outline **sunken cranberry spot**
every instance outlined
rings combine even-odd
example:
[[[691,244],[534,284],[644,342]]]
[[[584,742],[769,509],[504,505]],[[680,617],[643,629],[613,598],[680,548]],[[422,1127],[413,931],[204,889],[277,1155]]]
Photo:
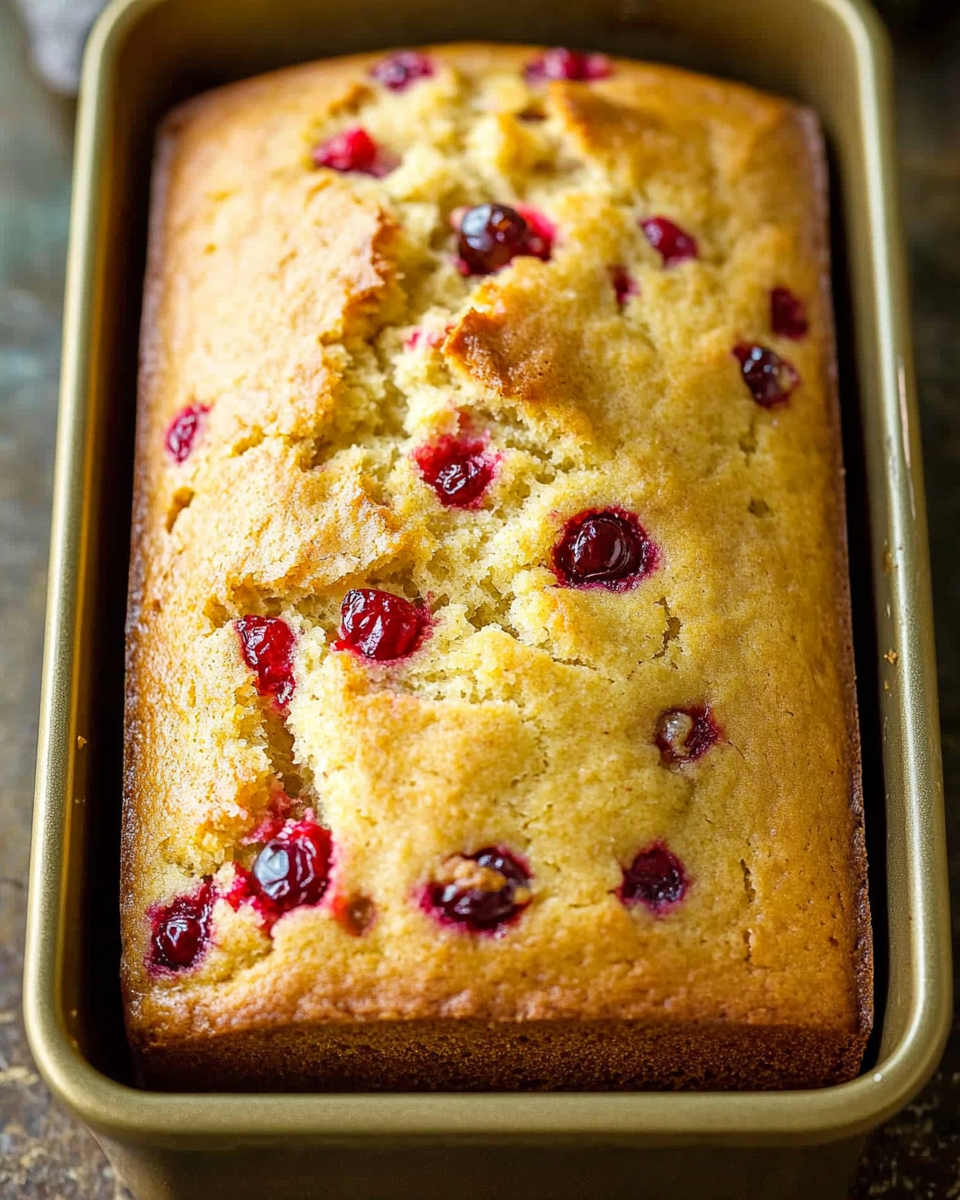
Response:
[[[417,448],[412,455],[422,478],[435,492],[443,507],[475,508],[481,503],[484,494],[495,476],[499,456],[487,452],[485,439],[467,438],[444,435],[435,443]]]
[[[639,221],[640,225],[649,243],[661,256],[664,266],[672,266],[687,259],[698,259],[698,245],[695,238],[665,217],[657,216]]]
[[[286,823],[278,835],[264,845],[253,864],[249,883],[264,914],[271,921],[298,906],[317,904],[322,898],[328,886],[332,851],[331,833],[306,815],[301,821]]]
[[[793,365],[770,349],[758,344],[741,343],[734,348],[733,353],[739,362],[743,378],[755,402],[766,408],[770,408],[786,403],[801,381],[799,373]]]
[[[626,267],[621,265],[611,265],[608,270],[618,305],[623,307],[630,298],[639,294],[639,286]]]
[[[488,203],[466,209],[459,221],[458,249],[460,269],[465,275],[485,275],[497,272],[519,256],[530,256],[546,260],[550,258],[553,227],[539,213],[534,217],[535,210],[527,209],[525,215],[513,208],[503,205]]]
[[[408,656],[417,648],[428,621],[428,616],[424,609],[401,596],[377,589],[363,588],[349,591],[341,604],[341,637],[334,648],[338,650],[350,650],[364,657],[380,662],[392,661]]]
[[[391,54],[382,59],[371,68],[369,74],[376,81],[391,91],[399,92],[404,91],[418,80],[433,76],[435,67],[430,59],[414,50],[402,50]]]
[[[356,937],[362,936],[370,930],[376,918],[376,909],[373,900],[368,896],[358,893],[348,895],[336,895],[331,906],[333,917],[345,932]]]
[[[533,83],[549,80],[590,81],[608,78],[612,73],[612,64],[606,55],[598,53],[587,53],[556,46],[545,51],[528,63],[524,72],[526,80]]]
[[[456,925],[467,932],[501,934],[510,923],[516,920],[529,903],[531,895],[529,869],[520,857],[501,847],[488,847],[469,855],[454,855],[442,865],[435,880],[425,888],[422,899],[422,907],[439,921]]]
[[[215,897],[211,877],[205,877],[198,892],[178,897],[168,904],[151,909],[152,934],[149,965],[154,969],[178,971],[194,966],[208,945],[210,933],[210,918]]]
[[[804,303],[786,287],[774,287],[770,294],[770,319],[771,329],[774,334],[794,340],[802,340],[808,333],[809,325]]]
[[[634,514],[618,508],[581,512],[569,521],[553,551],[554,570],[562,586],[581,588],[601,587],[614,591],[626,591],[634,587],[657,566],[659,553]]]
[[[658,720],[655,737],[656,744],[660,750],[662,764],[669,767],[679,766],[698,759],[719,740],[722,732],[708,705],[700,705],[681,709],[668,710],[662,714]]]
[[[189,455],[203,418],[210,410],[209,405],[193,404],[184,408],[175,415],[168,427],[165,436],[165,445],[173,460],[180,465]]]
[[[342,131],[315,148],[312,155],[314,164],[318,167],[326,167],[339,172],[356,172],[378,177],[386,176],[399,165],[399,158],[379,145],[362,127],[356,126]]]
[[[623,870],[623,880],[618,892],[620,900],[628,907],[641,903],[656,915],[660,915],[682,899],[689,885],[682,863],[666,846],[662,841],[657,841],[638,852],[631,865]]]
[[[240,641],[242,655],[248,667],[256,673],[259,695],[272,697],[281,711],[286,710],[294,691],[294,683],[292,671],[292,655],[295,642],[294,633],[283,619],[250,615],[236,620],[234,625]]]

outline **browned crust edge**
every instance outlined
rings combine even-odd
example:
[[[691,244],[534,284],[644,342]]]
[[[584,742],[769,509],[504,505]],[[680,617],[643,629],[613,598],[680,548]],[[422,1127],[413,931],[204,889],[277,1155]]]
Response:
[[[139,1060],[148,1084],[163,1089],[313,1091],[641,1090],[768,1090],[815,1088],[843,1082],[856,1074],[863,1051],[865,1035],[796,1027],[681,1023],[535,1021],[505,1024],[453,1019],[442,1023],[427,1021],[347,1023],[324,1026],[293,1026],[236,1033],[155,1047]]]
[[[845,695],[846,745],[850,768],[850,809],[854,823],[851,833],[850,864],[856,887],[857,956],[856,967],[859,1025],[865,1039],[872,1029],[874,1016],[874,989],[872,927],[868,888],[862,779],[862,752],[856,686],[845,479],[830,244],[829,177],[825,142],[819,118],[813,110],[802,108],[797,113],[814,177],[812,187],[816,208],[809,218],[813,243],[821,265],[821,299],[824,315],[823,373],[834,446],[835,549],[834,588],[836,598],[835,615],[841,637],[843,657],[842,676]]]

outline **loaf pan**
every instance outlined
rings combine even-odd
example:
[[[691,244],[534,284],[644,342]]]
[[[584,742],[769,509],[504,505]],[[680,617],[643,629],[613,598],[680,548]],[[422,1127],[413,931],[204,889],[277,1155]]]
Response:
[[[499,1200],[642,1200],[646,1197],[842,1198],[866,1131],[901,1107],[930,1076],[942,1050],[952,1011],[948,895],[927,543],[903,253],[896,198],[889,45],[875,14],[857,0],[608,0],[557,5],[550,0],[350,0],[115,0],[94,29],[86,56],[78,127],[25,976],[26,1027],[39,1068],[55,1095],[92,1130],[139,1200],[208,1200],[209,1196],[403,1200],[496,1194]],[[862,1076],[850,1083],[817,1091],[769,1094],[159,1095],[136,1089],[123,1037],[118,980],[118,878],[124,622],[137,340],[153,129],[168,106],[199,90],[295,61],[361,50],[454,39],[510,40],[570,45],[695,67],[795,97],[817,109],[827,130],[833,177],[834,294],[837,308],[870,875],[877,955],[877,1029]]]

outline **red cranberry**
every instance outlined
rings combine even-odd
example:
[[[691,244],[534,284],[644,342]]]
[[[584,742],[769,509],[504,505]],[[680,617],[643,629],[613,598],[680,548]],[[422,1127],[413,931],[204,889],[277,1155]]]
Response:
[[[202,404],[193,404],[186,407],[176,414],[167,429],[165,437],[165,445],[170,455],[177,464],[182,463],[190,454],[194,440],[201,424],[203,416],[210,411],[210,406]]]
[[[616,296],[617,302],[621,307],[626,304],[628,299],[639,294],[639,286],[626,267],[619,265],[614,265],[609,268],[611,282]]]
[[[234,625],[240,640],[242,655],[248,667],[256,672],[259,695],[272,697],[282,712],[286,709],[294,691],[294,682],[292,672],[292,655],[295,642],[294,633],[282,619],[249,615],[236,620]]]
[[[463,273],[470,275],[485,275],[497,272],[518,256],[532,256],[544,260],[549,259],[551,248],[549,239],[532,227],[530,221],[518,211],[507,206],[487,203],[466,210],[462,215],[459,226],[458,251]]]
[[[299,905],[316,905],[323,896],[328,884],[331,858],[332,842],[329,831],[307,817],[297,822],[288,822],[277,836],[264,846],[253,864],[251,884],[265,911],[275,919]]]
[[[403,343],[404,350],[415,350],[423,346],[430,348],[437,348],[442,344],[447,335],[446,331],[430,331],[417,327],[411,330]]]
[[[519,857],[500,847],[487,847],[471,855],[456,855],[442,866],[439,878],[426,888],[422,906],[437,919],[447,923],[453,923],[470,932],[499,933],[520,915],[530,900],[530,871]]]
[[[666,846],[662,841],[658,841],[638,852],[629,868],[623,868],[623,880],[617,895],[626,906],[642,903],[657,916],[683,898],[689,884],[682,863]]]
[[[167,905],[155,907],[150,914],[152,921],[152,938],[150,961],[151,967],[168,970],[181,970],[194,966],[208,944],[210,919],[215,897],[211,877],[205,877],[197,893],[178,897]]]
[[[403,597],[376,589],[363,588],[350,590],[344,598],[341,608],[341,638],[335,645],[336,650],[350,650],[372,660],[386,662],[406,657],[417,648],[427,621],[427,616],[423,609]]]
[[[526,80],[533,83],[548,80],[590,81],[608,78],[612,72],[612,65],[607,56],[597,53],[588,53],[557,47],[545,51],[530,62],[524,72]]]
[[[658,216],[639,221],[641,227],[652,248],[660,253],[664,266],[671,266],[687,259],[696,259],[698,255],[698,247],[696,239],[667,218]]]
[[[770,294],[770,317],[771,329],[774,334],[794,340],[801,340],[807,335],[809,326],[805,308],[801,300],[785,287],[775,287]]]
[[[387,56],[374,65],[369,73],[373,79],[391,91],[404,91],[419,79],[434,75],[434,66],[430,59],[414,50],[401,50]]]
[[[741,343],[734,348],[733,353],[740,363],[743,378],[755,402],[768,409],[786,403],[789,397],[802,381],[799,373],[793,365],[770,349],[758,344]]]
[[[486,490],[495,476],[498,457],[487,453],[485,442],[481,439],[460,438],[444,434],[436,443],[417,448],[412,454],[423,480],[433,488],[441,504],[446,507],[473,508],[479,505]]]
[[[380,147],[365,130],[358,126],[349,128],[333,136],[312,151],[315,166],[328,168],[341,172],[357,172],[380,178],[390,173],[399,163],[397,157]]]
[[[331,908],[335,920],[349,935],[358,937],[364,935],[372,926],[376,918],[376,909],[373,901],[367,896],[359,894],[339,895],[334,898]]]
[[[666,711],[660,717],[657,724],[655,740],[660,751],[662,764],[671,767],[696,760],[718,741],[722,733],[708,705]]]
[[[643,529],[635,515],[619,508],[583,512],[570,520],[553,551],[554,569],[561,584],[570,587],[601,587],[614,591],[625,591],[633,587],[656,567],[658,559],[657,548]]]
[[[271,796],[269,803],[258,824],[240,838],[240,842],[245,845],[256,844],[261,844],[274,838],[283,827],[287,817],[293,805],[293,800],[278,786]]]

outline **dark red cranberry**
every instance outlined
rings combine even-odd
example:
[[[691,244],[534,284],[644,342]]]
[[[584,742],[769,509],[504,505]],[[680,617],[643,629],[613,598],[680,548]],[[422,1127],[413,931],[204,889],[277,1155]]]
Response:
[[[477,507],[496,473],[497,456],[487,453],[484,440],[443,435],[437,442],[417,448],[412,454],[423,480],[433,488],[441,504],[446,507],[467,508]]]
[[[349,591],[344,598],[341,608],[341,638],[335,645],[336,650],[350,650],[372,660],[383,662],[399,659],[411,654],[417,647],[427,622],[427,615],[423,609],[403,597],[376,589],[362,588]]]
[[[333,136],[312,151],[315,166],[328,168],[341,172],[356,172],[370,175],[378,178],[390,173],[399,163],[397,157],[384,149],[363,129],[359,126],[349,128]]]
[[[155,907],[150,914],[152,921],[151,967],[168,970],[181,970],[194,966],[208,945],[210,918],[215,897],[211,877],[205,877],[199,890],[195,893],[178,897],[167,905]]]
[[[671,266],[688,259],[696,259],[698,255],[698,247],[696,239],[667,218],[658,216],[639,221],[641,227],[649,243],[661,256],[664,266]]]
[[[347,896],[339,895],[334,898],[331,908],[335,920],[349,935],[358,937],[364,935],[372,926],[376,918],[376,909],[373,901],[367,896],[358,893]]]
[[[609,268],[611,282],[616,296],[617,302],[621,307],[626,304],[628,299],[639,294],[639,286],[626,267],[621,265],[614,265]]]
[[[264,846],[253,864],[251,884],[265,911],[275,919],[293,908],[304,905],[314,905],[320,901],[328,885],[332,847],[331,832],[307,817],[297,822],[288,822],[277,836]]]
[[[770,317],[771,329],[774,334],[794,340],[802,340],[808,333],[809,325],[805,307],[800,299],[785,287],[775,287],[770,294]]]
[[[719,740],[722,731],[714,718],[709,706],[701,705],[666,711],[659,718],[656,729],[655,740],[660,751],[662,764],[671,767],[694,761],[700,757]]]
[[[405,90],[418,80],[432,76],[434,72],[434,66],[431,60],[414,50],[402,50],[391,54],[382,59],[371,68],[369,74],[376,81],[391,91],[401,92]]]
[[[464,273],[470,275],[486,275],[500,270],[518,256],[532,256],[545,260],[549,258],[551,249],[550,240],[543,236],[543,230],[538,232],[520,212],[508,206],[488,203],[467,209],[462,215],[459,225],[458,252]]]
[[[561,584],[570,587],[601,587],[615,591],[629,590],[656,567],[659,553],[634,514],[618,508],[582,512],[569,521],[553,551],[554,569]]]
[[[441,921],[453,923],[470,932],[499,932],[519,916],[530,900],[530,872],[519,857],[500,847],[487,847],[471,855],[456,855],[444,864],[438,879],[427,887],[423,901],[425,909]]]
[[[534,83],[547,80],[590,81],[608,78],[612,72],[612,64],[607,56],[597,53],[588,53],[557,47],[545,51],[532,60],[527,66],[524,73],[527,80]]]
[[[167,429],[165,437],[165,445],[170,455],[177,464],[182,463],[190,454],[194,440],[200,427],[203,417],[211,410],[207,404],[193,404],[186,407],[176,414]]]
[[[689,884],[682,863],[666,846],[662,841],[657,841],[640,851],[628,868],[623,868],[623,880],[617,895],[626,906],[642,903],[657,916],[683,898]]]
[[[770,349],[758,344],[741,343],[734,348],[733,353],[739,362],[744,380],[755,402],[766,408],[770,408],[786,403],[801,381],[799,373],[793,365]]]
[[[286,622],[278,618],[255,616],[251,615],[235,620],[234,625],[240,640],[242,655],[248,667],[256,672],[259,695],[272,697],[281,711],[285,710],[294,692],[294,683],[292,671],[292,656],[295,643],[295,635]]]

